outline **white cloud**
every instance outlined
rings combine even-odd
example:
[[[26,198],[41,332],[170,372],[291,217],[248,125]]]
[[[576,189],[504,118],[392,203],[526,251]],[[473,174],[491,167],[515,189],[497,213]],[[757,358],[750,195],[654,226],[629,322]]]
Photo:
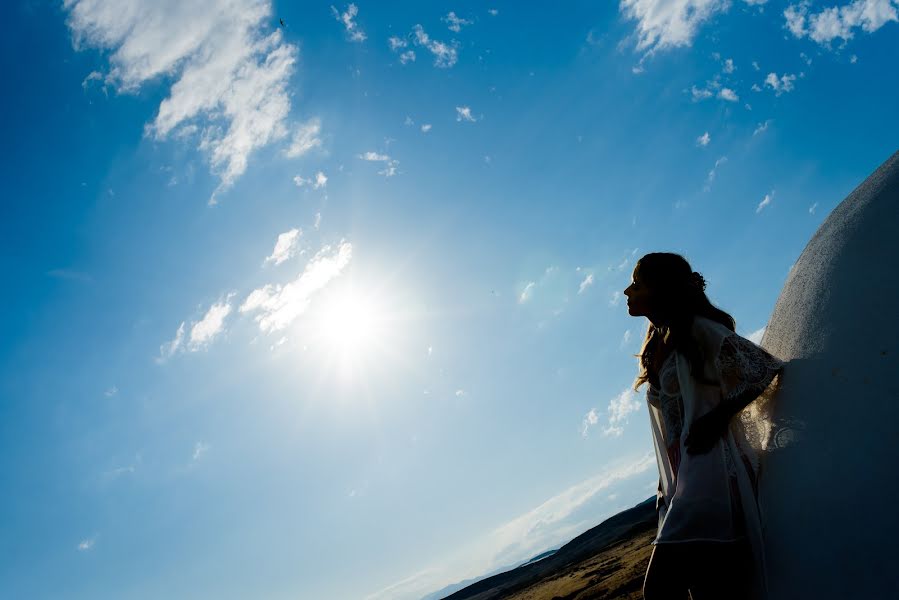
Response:
[[[622,296],[621,292],[616,290],[612,294],[612,296],[609,302],[609,305],[614,307],[619,305],[621,297]]]
[[[759,124],[753,132],[753,136],[759,135],[767,130],[772,121],[773,120],[769,119]]]
[[[230,303],[230,299],[234,294],[229,294],[228,298],[221,302],[212,305],[201,320],[193,324],[187,346],[188,350],[195,351],[205,348],[216,337],[223,331],[225,318],[230,314],[232,307]]]
[[[249,155],[255,150],[286,136],[290,101],[286,87],[298,54],[296,46],[284,42],[281,30],[265,34],[273,9],[269,0],[233,0],[210,10],[208,2],[200,0],[145,2],[141,0],[65,0],[64,7],[68,12],[67,22],[76,47],[90,46],[109,51],[109,70],[103,81],[124,93],[137,93],[146,83],[155,83],[163,79],[173,82],[153,121],[144,128],[147,135],[162,140],[189,127],[196,127],[199,134],[199,149],[206,153],[211,168],[221,181],[209,201],[214,204],[216,193],[230,187],[246,170]]]
[[[298,250],[298,244],[302,231],[297,227],[286,232],[279,234],[275,245],[272,254],[265,259],[264,264],[273,263],[277,266],[295,256]]]
[[[113,386],[104,391],[104,396],[108,398],[110,398],[118,394],[119,389],[115,386]]]
[[[395,36],[393,36],[387,39],[391,51],[396,52],[408,47],[408,42],[404,39]],[[415,51],[410,49],[402,52],[399,57],[400,62],[404,65],[410,62],[414,62],[416,59]],[[406,121],[406,125],[411,125],[412,121],[410,117],[407,117]]]
[[[318,137],[321,131],[320,121],[314,118],[304,123],[296,125],[290,144],[285,152],[286,156],[292,158],[302,156],[312,149],[321,146],[321,139]]]
[[[708,132],[706,132],[701,136],[700,136],[696,139],[696,143],[700,146],[704,147],[708,145],[710,141],[710,136]]]
[[[185,322],[182,322],[179,326],[176,332],[176,336],[171,341],[164,344],[160,347],[160,357],[156,358],[158,363],[162,363],[174,354],[178,350],[183,348],[183,344],[185,332]]]
[[[589,428],[596,425],[599,419],[598,414],[595,408],[591,408],[591,409],[585,416],[582,423],[581,433],[583,437],[587,437]]]
[[[630,329],[628,329],[624,332],[620,346],[622,348],[626,346],[629,342],[631,338],[631,333]]]
[[[451,11],[444,17],[440,19],[448,24],[448,29],[455,32],[460,32],[462,27],[463,26],[472,24],[472,21],[460,18],[454,13],[456,12]]]
[[[456,120],[459,122],[463,121],[472,122],[476,122],[477,119],[472,115],[470,107],[466,106],[457,106],[456,109],[457,113]]]
[[[828,44],[837,38],[848,41],[853,37],[855,29],[859,28],[868,33],[875,32],[887,23],[893,21],[899,21],[899,15],[895,0],[856,0],[848,4],[825,8],[816,13],[809,13],[810,2],[804,1],[788,7],[783,13],[786,20],[786,27],[797,38],[807,37],[820,44]]]
[[[726,0],[621,0],[619,6],[620,10],[625,18],[637,21],[636,35],[638,40],[637,49],[651,54],[659,50],[690,45],[700,26],[717,12],[726,10],[729,4]]]
[[[818,205],[818,202],[815,202],[809,209],[809,214],[815,214],[815,211]]]
[[[422,133],[427,133],[432,129],[432,125],[430,124],[423,124],[420,129]]]
[[[414,44],[427,48],[435,56],[434,65],[440,68],[447,68],[451,67],[457,62],[458,58],[457,47],[458,49],[458,42],[453,41],[449,44],[432,39],[424,30],[420,24],[416,24],[413,28],[414,38]]]
[[[706,89],[699,89],[694,84],[691,88],[692,99],[694,102],[711,97],[713,94],[710,90]]]
[[[498,9],[494,9],[496,8],[492,9],[488,9],[487,13],[488,12],[491,16],[497,16],[499,13]]]
[[[712,183],[715,179],[718,168],[722,165],[728,161],[727,156],[723,156],[717,159],[712,169],[709,171],[704,189],[704,191],[709,191]]]
[[[636,392],[631,388],[627,388],[610,401],[608,411],[609,416],[608,421],[608,426],[603,431],[603,435],[610,436],[620,436],[623,432],[623,425],[627,424],[628,420],[628,415],[638,410],[641,405],[636,398]]]
[[[320,189],[326,186],[328,179],[326,175],[322,171],[318,171],[315,176],[313,187],[315,189]]]
[[[579,286],[578,292],[579,296],[581,294],[594,283],[594,275],[591,273],[586,275],[586,276],[581,282]]]
[[[758,205],[756,209],[757,214],[761,212],[764,208],[770,204],[773,198],[773,192],[765,195],[762,201]]]
[[[718,98],[733,102],[739,101],[739,98],[735,92],[731,89],[726,87],[722,87],[719,91],[717,95]]]
[[[196,463],[207,453],[211,446],[201,441],[195,442],[194,450],[192,456],[192,463]]]
[[[226,299],[212,305],[201,319],[192,323],[189,334],[186,333],[186,322],[182,322],[177,329],[175,338],[160,347],[160,356],[156,359],[157,363],[162,364],[177,352],[189,351],[194,352],[205,348],[224,330],[224,322],[232,309],[230,301],[234,294],[228,294]]]
[[[354,19],[358,14],[358,7],[351,2],[344,13],[340,13],[332,4],[331,9],[335,19],[342,23],[344,26],[349,40],[355,42],[361,42],[365,40],[367,36],[358,26]]]
[[[85,539],[78,543],[77,548],[78,551],[83,552],[91,550],[95,546],[96,540],[96,536]]]
[[[397,172],[399,161],[385,154],[380,154],[373,151],[368,151],[358,156],[360,159],[371,162],[385,162],[384,170],[378,171],[378,174],[388,177],[394,176]]]
[[[725,62],[723,68],[724,72],[729,74],[734,72],[735,71],[735,67],[732,59],[728,58]]]
[[[297,279],[283,286],[276,284],[269,284],[250,293],[239,308],[240,313],[257,313],[255,318],[262,332],[268,333],[284,329],[306,311],[314,295],[340,274],[349,263],[352,257],[352,244],[343,240],[335,251],[329,246],[323,247],[309,262]]]
[[[793,82],[796,80],[796,76],[792,74],[785,74],[779,78],[775,72],[771,72],[766,77],[764,84],[774,90],[777,97],[783,93],[792,91],[794,88]]]
[[[760,69],[760,67],[756,60],[751,62],[752,66],[755,71],[759,71]]]
[[[523,304],[527,302],[531,298],[536,282],[530,280],[526,285],[522,292],[520,294],[518,300],[518,304]]]

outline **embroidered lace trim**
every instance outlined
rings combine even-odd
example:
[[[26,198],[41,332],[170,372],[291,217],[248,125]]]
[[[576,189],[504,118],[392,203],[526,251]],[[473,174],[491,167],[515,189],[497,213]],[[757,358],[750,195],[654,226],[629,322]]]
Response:
[[[741,394],[746,390],[751,388],[756,390],[760,393],[765,390],[783,366],[783,362],[752,342],[734,333],[725,337],[715,360],[715,364],[727,399]]]

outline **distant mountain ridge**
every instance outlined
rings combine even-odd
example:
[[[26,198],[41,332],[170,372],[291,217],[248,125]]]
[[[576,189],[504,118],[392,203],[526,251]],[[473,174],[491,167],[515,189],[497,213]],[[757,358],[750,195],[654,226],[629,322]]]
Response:
[[[654,530],[657,526],[656,497],[654,495],[639,504],[615,515],[576,537],[558,549],[541,553],[516,567],[451,585],[426,596],[420,600],[488,600],[504,598],[539,581],[600,553],[605,549],[617,543],[628,540],[641,533]]]

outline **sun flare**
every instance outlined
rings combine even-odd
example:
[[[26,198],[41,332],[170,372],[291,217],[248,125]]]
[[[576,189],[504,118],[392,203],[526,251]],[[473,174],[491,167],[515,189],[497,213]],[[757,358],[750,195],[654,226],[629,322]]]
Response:
[[[385,338],[388,334],[386,309],[370,291],[349,286],[322,300],[314,320],[314,338],[321,357],[330,368],[340,373],[341,378],[355,378],[379,366],[389,353],[385,347]]]
[[[319,325],[320,339],[333,351],[345,356],[359,356],[371,349],[379,334],[380,311],[370,299],[358,294],[345,294],[323,309]]]

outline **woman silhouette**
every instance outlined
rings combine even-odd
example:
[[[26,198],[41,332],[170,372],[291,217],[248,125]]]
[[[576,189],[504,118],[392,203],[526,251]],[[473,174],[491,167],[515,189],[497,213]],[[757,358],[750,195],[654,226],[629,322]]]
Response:
[[[656,506],[659,512],[659,526],[643,587],[646,600],[673,599],[716,600],[766,597],[767,589],[757,497],[760,447],[749,404],[766,390],[785,364],[752,342],[736,334],[734,318],[711,304],[704,292],[705,281],[680,254],[649,253],[637,262],[630,285],[624,291],[630,316],[644,316],[650,321],[640,355],[635,391],[648,381],[647,402],[660,477]]]

